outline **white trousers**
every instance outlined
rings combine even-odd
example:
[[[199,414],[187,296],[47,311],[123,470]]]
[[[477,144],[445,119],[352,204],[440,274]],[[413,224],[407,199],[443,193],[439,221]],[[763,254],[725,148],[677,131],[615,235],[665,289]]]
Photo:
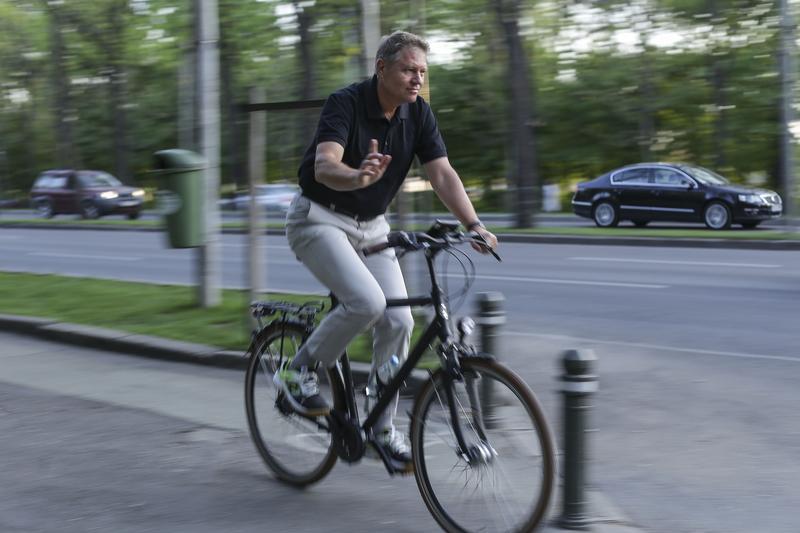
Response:
[[[400,266],[394,250],[390,249],[366,257],[360,252],[364,247],[384,241],[390,228],[383,215],[369,221],[359,221],[331,210],[303,196],[297,196],[290,207],[287,217],[287,237],[293,252],[321,283],[325,285],[339,300],[339,305],[324,318],[306,342],[305,348],[311,357],[327,366],[333,365],[353,338],[370,327],[373,327],[373,341],[372,372],[395,354],[402,362],[406,359],[414,321],[409,307],[386,308],[386,298],[406,298],[407,294]],[[389,409],[387,415],[389,424],[393,410]],[[387,426],[379,423],[376,427]]]

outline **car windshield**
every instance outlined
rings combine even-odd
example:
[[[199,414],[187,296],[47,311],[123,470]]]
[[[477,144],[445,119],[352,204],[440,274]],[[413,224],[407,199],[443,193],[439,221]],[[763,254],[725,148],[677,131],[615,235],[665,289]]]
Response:
[[[730,183],[727,179],[714,172],[704,168],[695,166],[683,165],[678,168],[680,168],[698,181],[705,185],[726,185]]]
[[[83,172],[78,175],[82,186],[89,188],[110,187],[116,187],[121,186],[121,182],[113,176],[104,172]]]

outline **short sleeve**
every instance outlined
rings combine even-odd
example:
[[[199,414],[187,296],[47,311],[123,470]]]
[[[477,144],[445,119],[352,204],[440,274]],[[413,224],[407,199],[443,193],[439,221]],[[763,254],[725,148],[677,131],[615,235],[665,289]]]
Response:
[[[421,163],[424,164],[438,158],[447,156],[447,152],[446,147],[439,130],[437,122],[429,105],[423,101],[419,126],[419,135],[416,147],[415,152]]]
[[[336,92],[328,97],[323,107],[319,121],[317,143],[332,141],[340,144],[345,147],[352,128],[355,115],[354,103],[353,100],[340,92]]]

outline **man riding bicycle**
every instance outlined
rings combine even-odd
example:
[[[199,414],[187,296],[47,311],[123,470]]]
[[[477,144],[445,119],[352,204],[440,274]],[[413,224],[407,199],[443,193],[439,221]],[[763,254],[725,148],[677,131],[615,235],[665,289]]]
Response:
[[[325,416],[331,408],[320,395],[316,374],[310,370],[317,363],[332,366],[353,338],[373,326],[373,358],[370,382],[375,383],[376,370],[396,355],[401,365],[407,355],[413,323],[410,307],[386,308],[386,298],[407,298],[405,283],[393,248],[365,258],[361,249],[386,240],[389,227],[384,214],[404,180],[415,156],[420,160],[437,196],[468,230],[478,232],[493,249],[498,239],[482,225],[456,171],[452,168],[431,107],[419,96],[427,68],[428,43],[412,33],[396,32],[384,39],[377,52],[374,77],[330,94],[323,108],[315,136],[306,152],[298,172],[302,194],[295,198],[287,215],[287,237],[292,250],[322,284],[328,287],[340,303],[319,324],[287,368],[275,374],[275,381],[289,395],[296,410],[308,416]],[[387,410],[375,426],[375,441],[395,460],[411,466],[411,452],[405,438],[391,423],[398,404],[395,396],[393,408]]]

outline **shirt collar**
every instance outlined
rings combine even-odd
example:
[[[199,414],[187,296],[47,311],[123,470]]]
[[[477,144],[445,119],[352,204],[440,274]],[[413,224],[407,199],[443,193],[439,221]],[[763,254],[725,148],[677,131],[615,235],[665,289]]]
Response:
[[[371,119],[385,119],[385,115],[379,103],[377,89],[377,75],[373,75],[372,79],[369,81],[366,92],[366,100],[368,116]],[[397,119],[404,120],[409,117],[409,104],[403,103],[396,111],[395,116]]]

